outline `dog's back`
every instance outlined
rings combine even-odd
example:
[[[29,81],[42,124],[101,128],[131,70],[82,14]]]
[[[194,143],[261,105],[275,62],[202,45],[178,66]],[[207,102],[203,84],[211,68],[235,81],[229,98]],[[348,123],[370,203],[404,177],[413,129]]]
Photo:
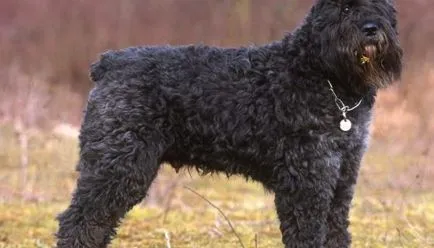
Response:
[[[249,55],[251,48],[238,49],[188,45],[189,46],[154,46],[132,47],[115,51],[108,51],[101,55],[100,59],[91,66],[90,73],[91,79],[96,82],[106,79],[116,79],[116,77],[141,76],[151,75],[166,83],[170,81],[178,81],[186,83],[185,78],[191,82],[196,78],[209,75],[220,76],[217,80],[223,83],[230,80],[234,80],[234,78],[229,78],[232,72],[238,72],[247,71],[251,66],[249,59]]]

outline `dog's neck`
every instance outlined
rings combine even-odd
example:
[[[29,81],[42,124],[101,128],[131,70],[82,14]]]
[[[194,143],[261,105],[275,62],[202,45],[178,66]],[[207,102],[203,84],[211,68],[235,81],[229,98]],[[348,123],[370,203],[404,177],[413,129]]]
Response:
[[[333,89],[335,94],[343,100],[344,100],[350,104],[355,103],[359,101],[363,101],[363,104],[367,104],[369,107],[373,107],[374,102],[375,104],[375,99],[377,92],[376,88],[371,87],[366,90],[367,91],[361,92],[356,92],[352,90],[350,90],[340,82],[335,83],[333,84],[330,80],[326,79],[328,80],[323,80],[325,85],[329,82],[333,85]]]

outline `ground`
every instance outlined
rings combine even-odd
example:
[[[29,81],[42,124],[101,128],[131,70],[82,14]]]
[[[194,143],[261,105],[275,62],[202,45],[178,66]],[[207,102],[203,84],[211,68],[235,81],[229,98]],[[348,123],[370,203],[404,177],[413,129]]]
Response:
[[[183,171],[178,175],[168,166],[164,166],[153,188],[149,201],[134,208],[125,219],[111,247],[170,247],[191,247],[228,248],[242,247],[225,219],[218,210],[185,187],[189,187],[203,196],[217,206],[231,222],[242,241],[245,247],[281,247],[280,234],[273,204],[273,196],[265,191],[259,184],[234,177],[229,180],[223,175],[214,175],[201,177],[194,171]],[[434,247],[434,177],[427,157],[392,152],[388,144],[374,141],[364,160],[351,213],[351,230],[353,234],[353,247],[394,247],[417,248]],[[0,127],[0,248],[37,247],[41,248],[52,247],[54,243],[53,234],[58,226],[54,216],[67,206],[70,194],[74,187],[76,174],[73,170],[77,156],[77,146],[76,139],[38,133],[30,134],[29,151],[29,164],[23,169],[20,164],[20,147],[12,127]]]

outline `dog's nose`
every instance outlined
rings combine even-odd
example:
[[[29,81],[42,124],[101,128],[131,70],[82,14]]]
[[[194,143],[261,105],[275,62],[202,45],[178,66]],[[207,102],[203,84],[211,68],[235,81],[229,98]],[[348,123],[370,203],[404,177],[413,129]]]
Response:
[[[368,22],[363,25],[362,30],[367,36],[372,36],[376,35],[377,32],[379,28],[377,24],[374,22]]]

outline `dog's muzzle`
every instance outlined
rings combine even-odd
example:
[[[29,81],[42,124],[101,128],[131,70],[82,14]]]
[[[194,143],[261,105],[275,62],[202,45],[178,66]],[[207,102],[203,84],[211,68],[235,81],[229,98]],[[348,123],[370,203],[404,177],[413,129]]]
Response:
[[[363,43],[360,51],[356,53],[359,57],[361,64],[365,64],[371,62],[377,55],[381,51],[382,45],[385,41],[386,38],[384,33],[379,27],[378,23],[371,21],[369,21],[364,23],[361,29],[365,39],[365,42]]]

